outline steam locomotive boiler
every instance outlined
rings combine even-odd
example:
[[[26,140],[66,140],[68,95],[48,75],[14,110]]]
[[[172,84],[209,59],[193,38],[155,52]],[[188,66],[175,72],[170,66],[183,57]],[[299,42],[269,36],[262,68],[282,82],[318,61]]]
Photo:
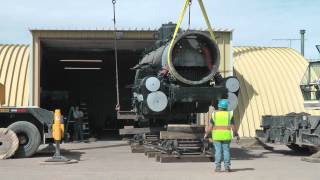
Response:
[[[136,72],[133,88],[133,97],[132,99],[133,111],[142,117],[147,119],[160,118],[165,117],[172,120],[178,120],[191,114],[208,112],[209,105],[217,106],[218,98],[229,99],[229,106],[230,110],[234,109],[237,105],[237,93],[239,89],[239,81],[234,77],[223,78],[218,71],[220,62],[220,55],[217,43],[213,40],[206,33],[199,31],[189,31],[187,32],[179,33],[170,49],[169,41],[159,43],[158,47],[144,55],[140,62],[133,68]],[[170,57],[171,61],[168,61],[168,54],[169,50],[171,55]]]

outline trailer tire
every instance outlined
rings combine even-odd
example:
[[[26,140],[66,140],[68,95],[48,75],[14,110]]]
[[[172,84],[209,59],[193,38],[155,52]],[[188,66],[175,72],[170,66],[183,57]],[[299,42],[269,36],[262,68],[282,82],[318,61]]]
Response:
[[[19,141],[19,147],[14,156],[14,157],[21,158],[31,157],[37,151],[39,146],[41,142],[41,138],[40,133],[37,127],[33,124],[29,122],[25,121],[18,121],[7,127],[17,134]]]
[[[291,145],[287,145],[287,147],[296,152],[301,153],[306,153],[310,152],[310,149],[307,147],[302,147],[296,144],[289,144]]]

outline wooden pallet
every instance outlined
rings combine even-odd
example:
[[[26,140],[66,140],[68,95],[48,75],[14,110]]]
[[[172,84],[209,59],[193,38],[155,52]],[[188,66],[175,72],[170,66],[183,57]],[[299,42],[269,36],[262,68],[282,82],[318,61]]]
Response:
[[[145,152],[145,156],[147,156],[149,158],[155,158],[157,154],[158,155],[162,153],[160,152],[155,150],[153,151],[149,151]]]
[[[145,151],[145,149],[143,145],[133,144],[131,144],[131,152],[134,153],[144,153]]]

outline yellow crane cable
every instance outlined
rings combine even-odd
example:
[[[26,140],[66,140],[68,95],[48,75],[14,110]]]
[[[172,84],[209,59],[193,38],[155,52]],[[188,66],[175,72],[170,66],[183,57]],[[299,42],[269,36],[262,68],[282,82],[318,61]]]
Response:
[[[202,12],[204,18],[207,26],[208,28],[208,30],[212,39],[216,42],[215,34],[214,33],[210,23],[209,19],[207,15],[206,10],[203,4],[203,1],[202,0],[198,0],[198,2]]]
[[[183,20],[186,10],[188,7],[190,0],[186,0],[182,9],[180,13],[180,15],[176,26],[175,29],[172,39],[169,45],[168,56],[167,61],[169,68],[170,69],[174,67],[172,67],[171,58],[171,50],[176,37],[179,29]],[[198,0],[198,2],[202,12],[204,18],[209,32],[212,39],[212,40],[216,42],[216,39],[213,31],[208,17],[202,0]]]

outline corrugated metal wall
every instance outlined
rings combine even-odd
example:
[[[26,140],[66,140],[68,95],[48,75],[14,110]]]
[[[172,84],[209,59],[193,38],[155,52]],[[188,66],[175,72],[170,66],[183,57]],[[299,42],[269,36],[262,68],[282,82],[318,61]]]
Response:
[[[255,137],[255,130],[260,128],[261,120],[261,116],[266,115],[283,115],[292,112],[301,112],[305,111],[303,104],[303,97],[300,90],[299,85],[307,67],[308,63],[299,53],[292,49],[288,48],[270,48],[248,47],[241,47],[237,48],[234,48],[234,72],[240,81],[241,89],[239,96],[239,105],[234,114],[236,122],[240,135],[246,137]],[[306,111],[313,114],[318,114],[320,111]]]
[[[28,106],[29,86],[29,73],[28,69],[29,65],[29,45],[0,45],[0,83],[5,86],[5,101],[4,106]]]

